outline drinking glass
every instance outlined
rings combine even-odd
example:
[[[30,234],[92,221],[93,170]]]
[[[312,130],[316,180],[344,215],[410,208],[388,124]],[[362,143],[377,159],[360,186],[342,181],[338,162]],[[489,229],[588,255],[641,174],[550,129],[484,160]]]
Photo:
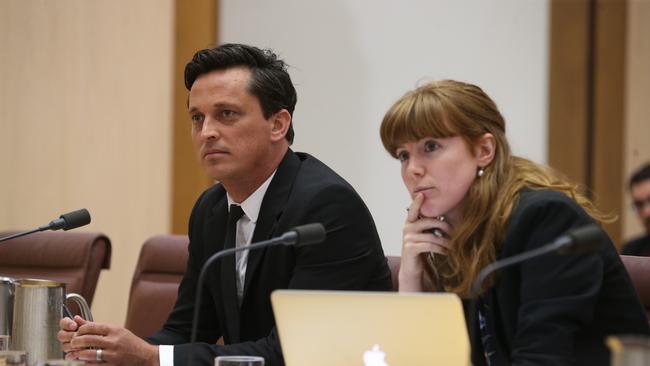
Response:
[[[68,360],[58,359],[56,360],[49,360],[38,364],[38,366],[82,366],[86,365],[84,361],[74,360]]]
[[[27,357],[25,351],[0,351],[0,365],[5,366],[26,366],[26,361]]]
[[[215,358],[215,366],[264,366],[264,358],[255,356],[219,356]]]
[[[610,336],[606,338],[606,342],[611,352],[611,364],[614,365],[625,366],[648,365],[650,361],[650,337],[639,335],[619,335],[615,336]]]
[[[10,342],[10,336],[8,335],[0,335],[0,351],[5,351],[9,350]]]

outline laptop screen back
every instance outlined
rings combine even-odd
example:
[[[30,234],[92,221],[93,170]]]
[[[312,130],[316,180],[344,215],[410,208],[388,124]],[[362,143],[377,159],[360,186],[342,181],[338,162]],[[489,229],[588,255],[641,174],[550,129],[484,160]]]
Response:
[[[455,294],[403,294],[391,292],[307,291],[297,290],[276,290],[271,297],[278,331],[286,366],[344,366],[348,365],[369,366],[469,365],[470,348],[461,301]]]

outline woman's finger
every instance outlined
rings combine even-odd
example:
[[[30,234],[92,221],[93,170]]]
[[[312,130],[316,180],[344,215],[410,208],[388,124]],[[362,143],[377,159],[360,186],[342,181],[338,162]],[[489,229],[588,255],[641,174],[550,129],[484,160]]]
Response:
[[[447,247],[443,245],[437,243],[433,243],[428,241],[414,241],[408,243],[403,249],[402,258],[407,259],[412,259],[419,260],[419,255],[423,253],[433,252],[447,255]]]
[[[444,247],[444,248],[449,249],[451,244],[447,238],[443,236],[439,236],[434,233],[415,233],[409,234],[405,236],[405,245],[409,245],[410,243],[419,242],[426,242]]]
[[[407,222],[414,222],[418,220],[420,208],[422,204],[424,197],[425,196],[421,193],[417,193],[419,194],[416,194],[409,208],[408,207],[407,218]]]
[[[434,218],[421,218],[414,222],[405,225],[405,229],[407,228],[406,226],[408,225],[408,231],[413,232],[423,232],[437,228],[445,234],[447,234],[451,231],[451,227],[448,222],[444,221],[440,221]]]

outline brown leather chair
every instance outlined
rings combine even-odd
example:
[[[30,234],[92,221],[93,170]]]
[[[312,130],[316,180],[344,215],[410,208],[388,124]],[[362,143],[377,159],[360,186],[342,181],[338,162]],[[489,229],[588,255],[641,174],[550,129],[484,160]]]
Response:
[[[162,327],[173,307],[177,297],[178,287],[185,271],[188,254],[187,248],[189,240],[187,236],[175,235],[160,235],[149,238],[142,247],[132,282],[125,326],[135,334],[141,337],[150,336]]]
[[[622,255],[620,257],[628,272],[639,297],[646,310],[649,319],[650,321],[650,257],[642,257]]]
[[[398,291],[398,276],[400,265],[401,257],[399,256],[387,256],[388,264],[388,265],[390,269],[392,280],[392,290],[394,291]]]
[[[108,237],[100,233],[76,232],[57,232],[47,231],[36,233],[4,242],[0,244],[0,276],[16,278],[33,278],[53,280],[66,283],[66,292],[81,294],[91,306],[101,269],[110,268],[111,250],[111,243]],[[11,234],[15,232],[1,232],[0,238]]]

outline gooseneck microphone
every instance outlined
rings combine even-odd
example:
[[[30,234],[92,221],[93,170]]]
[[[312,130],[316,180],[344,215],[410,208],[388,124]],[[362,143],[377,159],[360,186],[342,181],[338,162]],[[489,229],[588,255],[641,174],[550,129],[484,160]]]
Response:
[[[475,330],[475,321],[478,295],[485,279],[491,274],[498,270],[550,253],[555,252],[560,255],[577,254],[583,254],[598,250],[604,247],[607,243],[607,236],[597,224],[592,223],[587,225],[575,228],[568,231],[551,242],[538,248],[496,261],[486,266],[480,271],[471,288],[469,310],[468,331],[471,338]]]
[[[214,254],[206,260],[201,269],[197,284],[197,288],[195,300],[193,317],[190,343],[193,344],[196,342],[197,331],[200,313],[200,302],[202,298],[202,294],[204,279],[208,268],[219,259],[225,256],[231,255],[239,251],[252,250],[278,245],[293,246],[303,246],[320,243],[326,239],[326,232],[324,226],[319,223],[312,223],[295,227],[281,235],[271,239],[262,241],[245,246],[229,248],[220,251]],[[194,352],[189,352],[188,366],[192,365]]]
[[[49,224],[41,226],[35,229],[0,238],[0,242],[1,242],[27,235],[37,232],[49,230],[57,230],[62,229],[65,231],[89,224],[91,221],[91,216],[86,208],[63,214],[57,219],[53,220]]]

